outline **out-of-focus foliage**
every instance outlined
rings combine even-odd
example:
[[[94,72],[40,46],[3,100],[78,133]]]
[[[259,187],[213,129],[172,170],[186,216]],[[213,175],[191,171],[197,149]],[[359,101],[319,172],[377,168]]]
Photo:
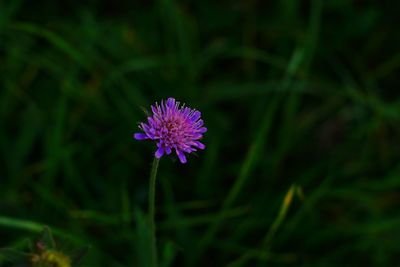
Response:
[[[399,2],[350,0],[214,1],[54,1],[0,0],[0,247],[18,247],[23,240],[41,231],[43,225],[49,225],[58,237],[77,247],[84,245],[93,246],[82,266],[148,266],[148,231],[145,218],[148,177],[155,145],[132,140],[132,134],[137,131],[137,123],[146,118],[141,108],[161,99],[172,96],[201,111],[209,131],[204,140],[208,149],[189,158],[187,165],[165,158],[161,161],[157,190],[158,242],[162,266],[399,266],[400,238],[398,205],[400,184],[400,104],[398,75],[400,68]]]

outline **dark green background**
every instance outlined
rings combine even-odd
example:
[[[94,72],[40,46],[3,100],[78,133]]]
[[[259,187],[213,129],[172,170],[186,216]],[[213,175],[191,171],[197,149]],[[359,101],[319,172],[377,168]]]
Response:
[[[155,146],[152,142],[139,142],[132,139],[138,123],[146,118],[141,108],[171,96],[202,112],[208,130],[204,139],[207,149],[189,157],[186,166],[165,156],[161,161],[157,187],[158,244],[162,266],[393,266],[400,265],[400,151],[400,121],[399,72],[400,66],[399,1],[330,0],[234,1],[44,1],[0,0],[0,247],[22,247],[24,239],[34,237],[45,224],[53,229],[61,249],[67,253],[89,243],[92,247],[82,266],[147,266],[148,249],[145,218],[149,174]],[[292,185],[298,189],[285,213],[277,220],[283,199]]]

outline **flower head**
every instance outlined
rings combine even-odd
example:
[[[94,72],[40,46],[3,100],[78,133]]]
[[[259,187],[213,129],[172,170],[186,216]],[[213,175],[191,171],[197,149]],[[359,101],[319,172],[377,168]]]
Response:
[[[202,119],[200,119],[201,113],[197,110],[188,108],[183,104],[181,107],[180,103],[173,98],[168,98],[167,101],[161,101],[161,105],[156,104],[150,107],[153,114],[147,118],[147,123],[140,123],[139,127],[144,133],[135,133],[133,137],[137,140],[141,140],[148,139],[157,141],[157,149],[154,155],[158,158],[160,158],[165,154],[169,155],[174,149],[182,164],[187,162],[186,157],[184,153],[190,153],[195,151],[198,149],[204,149],[206,146],[199,141],[207,130],[203,125],[204,123]]]

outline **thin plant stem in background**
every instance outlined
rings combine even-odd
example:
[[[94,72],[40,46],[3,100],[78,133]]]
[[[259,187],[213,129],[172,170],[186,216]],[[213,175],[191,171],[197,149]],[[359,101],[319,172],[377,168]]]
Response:
[[[152,257],[151,261],[153,267],[157,266],[157,256],[156,235],[155,213],[155,198],[156,178],[158,169],[159,161],[161,160],[156,157],[154,157],[150,177],[149,191],[148,200],[148,210],[149,222],[151,237],[151,251]]]

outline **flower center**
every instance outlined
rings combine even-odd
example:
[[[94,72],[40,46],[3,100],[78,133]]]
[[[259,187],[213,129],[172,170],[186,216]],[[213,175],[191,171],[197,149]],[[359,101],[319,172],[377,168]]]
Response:
[[[161,129],[161,138],[164,143],[168,146],[178,146],[184,139],[185,133],[184,126],[184,122],[179,118],[170,118],[172,119],[166,121]]]

